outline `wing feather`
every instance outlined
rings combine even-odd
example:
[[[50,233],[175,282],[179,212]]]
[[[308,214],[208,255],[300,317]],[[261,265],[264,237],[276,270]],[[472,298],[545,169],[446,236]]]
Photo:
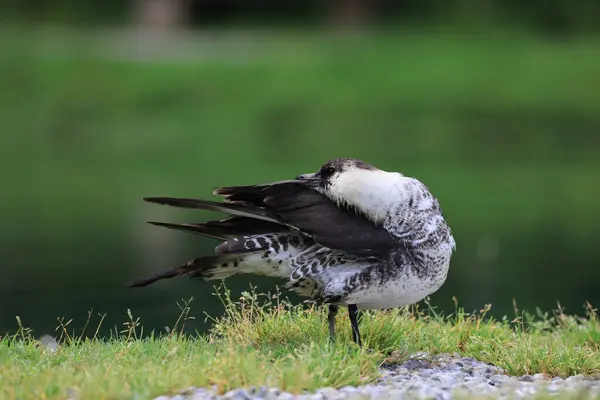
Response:
[[[300,180],[277,182],[261,185],[226,187],[216,189],[214,193],[225,196],[226,200],[237,203],[259,207],[313,238],[315,242],[330,248],[344,251],[349,254],[360,256],[383,256],[399,245],[387,231],[353,209],[338,206],[325,196],[309,187]]]
[[[290,231],[290,228],[284,225],[249,217],[233,216],[223,220],[192,223],[175,223],[148,221],[149,224],[182,231],[218,239],[226,240],[233,238],[261,234],[285,232]]]

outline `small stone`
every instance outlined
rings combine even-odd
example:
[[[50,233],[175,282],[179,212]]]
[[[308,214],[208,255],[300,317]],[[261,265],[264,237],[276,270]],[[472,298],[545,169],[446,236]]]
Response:
[[[502,383],[508,381],[510,378],[507,376],[506,375],[502,375],[498,374],[499,375],[494,375],[493,380],[497,383]]]
[[[251,392],[252,396],[257,397],[261,397],[259,398],[265,397],[268,391],[268,388],[264,386],[259,386],[261,387],[255,388],[253,387]]]
[[[586,379],[585,376],[581,375],[575,375],[573,376],[568,377],[564,380],[567,382],[573,382],[582,381]]]
[[[224,396],[226,399],[237,400],[252,400],[253,398],[251,394],[245,390],[243,389],[235,389],[226,393]]]
[[[294,395],[291,395],[293,394],[287,392],[283,392],[278,395],[277,400],[294,400]]]
[[[520,380],[524,382],[533,382],[533,377],[530,375],[524,375],[520,377]]]
[[[402,364],[403,367],[408,369],[409,370],[421,369],[428,368],[430,367],[430,363],[420,360],[411,359]]]
[[[440,380],[444,385],[451,386],[456,382],[456,380],[454,376],[446,374],[441,374],[438,376]]]
[[[534,380],[547,380],[546,376],[542,373],[536,373],[538,374],[534,374],[533,377]]]
[[[389,397],[389,399],[396,399],[403,398],[405,394],[405,392],[403,389],[397,388],[391,388],[388,393]]]
[[[327,398],[332,397],[339,392],[335,389],[330,387],[325,387],[318,390],[317,393],[322,395],[326,397]]]
[[[491,376],[491,369],[487,368],[473,368],[472,375],[476,377],[482,377],[486,379],[489,379]]]
[[[367,400],[368,398],[363,394],[359,392],[355,392],[350,394],[344,399],[349,400]]]
[[[278,397],[281,392],[281,390],[277,388],[270,388],[267,393],[265,397],[265,398],[270,399],[275,399]]]
[[[196,389],[195,389],[191,397],[192,398],[188,397],[188,400],[213,400],[217,397],[215,393],[215,390],[210,390],[203,388],[198,388]]]

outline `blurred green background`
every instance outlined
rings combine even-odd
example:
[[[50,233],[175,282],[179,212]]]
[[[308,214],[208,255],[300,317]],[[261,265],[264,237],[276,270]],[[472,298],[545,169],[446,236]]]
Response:
[[[513,300],[524,310],[552,310],[559,302],[568,312],[583,313],[585,301],[600,305],[600,246],[598,242],[600,183],[600,2],[591,1],[439,1],[407,2],[349,0],[324,2],[136,0],[128,2],[106,1],[4,1],[0,7],[0,178],[1,332],[16,330],[16,315],[38,335],[54,332],[58,317],[74,320],[69,327],[80,330],[88,313],[108,313],[101,334],[125,321],[128,307],[148,331],[173,325],[180,311],[175,302],[194,296],[190,329],[206,330],[204,311],[216,316],[223,310],[212,289],[217,282],[170,280],[137,291],[125,287],[132,278],[210,252],[216,241],[147,225],[146,220],[175,221],[205,220],[220,215],[167,208],[141,202],[143,196],[160,195],[209,197],[213,187],[284,179],[315,170],[331,157],[355,157],[423,180],[438,197],[458,243],[447,282],[432,298],[432,303],[447,312],[453,311],[453,295],[469,311],[491,303],[494,316],[513,315]],[[253,284],[266,291],[281,282],[254,276],[243,276],[227,280],[235,296]]]

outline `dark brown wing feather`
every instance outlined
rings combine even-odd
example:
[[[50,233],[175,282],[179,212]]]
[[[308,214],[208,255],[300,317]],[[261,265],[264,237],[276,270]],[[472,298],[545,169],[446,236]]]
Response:
[[[289,231],[289,227],[255,218],[234,216],[223,220],[203,222],[199,223],[173,223],[148,221],[150,224],[163,227],[187,232],[218,239],[226,240],[232,238],[255,235],[259,234],[274,233]]]
[[[225,187],[216,189],[214,194],[223,195],[229,201],[239,204],[246,204],[258,207],[279,219],[285,221],[290,225],[309,235],[318,243],[329,248],[341,250],[357,256],[383,256],[399,245],[386,231],[365,217],[352,210],[339,207],[325,196],[307,186],[301,181],[282,181],[264,185]]]
[[[267,191],[277,190],[277,188],[284,188],[300,186],[304,187],[306,186],[299,181],[295,180],[287,180],[283,181],[280,181],[257,185],[237,186],[220,187],[214,190],[213,194],[225,197],[229,202],[251,204],[260,207],[265,207],[264,199],[265,199]]]
[[[144,197],[143,200],[148,202],[176,207],[184,208],[201,209],[226,213],[237,216],[254,218],[278,224],[285,224],[285,222],[265,209],[249,204],[235,204],[223,203],[206,200],[186,198],[164,197]]]

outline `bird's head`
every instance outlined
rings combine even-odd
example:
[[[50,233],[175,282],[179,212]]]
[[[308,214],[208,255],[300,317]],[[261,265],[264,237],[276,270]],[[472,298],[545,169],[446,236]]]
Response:
[[[355,176],[361,175],[368,171],[374,172],[380,170],[373,166],[360,160],[352,158],[337,158],[329,161],[321,166],[318,171],[314,173],[304,174],[297,176],[296,179],[310,184],[317,189],[326,190],[334,185],[338,179],[343,178],[344,180],[351,179]]]
[[[387,172],[360,160],[352,158],[337,158],[327,162],[315,173],[300,175],[296,179],[305,183],[328,197],[337,203],[342,203],[356,207],[369,214],[376,213],[373,207],[379,207],[381,202],[389,194],[401,174],[394,172]]]

